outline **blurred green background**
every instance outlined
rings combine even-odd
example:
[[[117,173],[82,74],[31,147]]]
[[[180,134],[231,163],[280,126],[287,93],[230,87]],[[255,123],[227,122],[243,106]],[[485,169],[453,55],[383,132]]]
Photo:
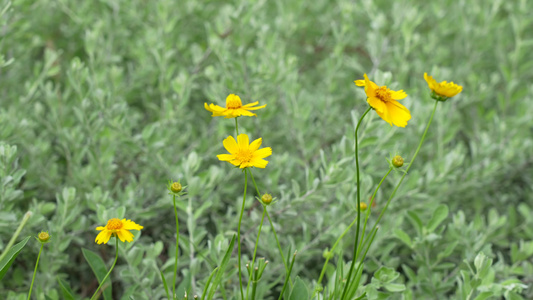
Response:
[[[397,152],[410,161],[434,105],[422,74],[464,85],[463,93],[440,105],[421,152],[384,218],[366,261],[361,289],[369,299],[533,299],[533,268],[533,123],[533,58],[532,1],[350,1],[346,0],[286,1],[147,1],[1,0],[0,12],[0,249],[4,248],[27,210],[34,213],[18,240],[48,229],[53,239],[43,250],[32,298],[64,299],[58,277],[80,297],[89,297],[99,284],[82,254],[82,247],[98,253],[109,266],[114,258],[114,245],[95,245],[96,228],[112,217],[125,217],[145,226],[136,242],[121,246],[120,257],[112,275],[114,299],[160,299],[165,296],[158,268],[171,280],[175,235],[172,201],[165,186],[169,179],[181,180],[189,194],[179,201],[181,251],[178,280],[181,290],[200,295],[212,270],[218,265],[236,229],[244,181],[242,173],[215,157],[224,152],[222,140],[234,132],[234,121],[212,117],[203,107],[204,102],[223,105],[227,94],[236,93],[247,103],[257,101],[268,106],[252,118],[240,118],[240,130],[274,149],[266,169],[253,171],[261,191],[272,193],[279,201],[269,208],[284,252],[299,250],[292,277],[299,276],[311,294],[324,261],[323,254],[355,217],[354,124],[367,107],[364,91],[352,82],[367,73],[377,84],[405,90],[409,96],[402,102],[413,114],[406,128],[391,127],[371,111],[361,128],[362,199],[368,199],[388,167],[386,158]],[[30,240],[0,284],[0,299],[25,299],[39,248],[38,241]],[[259,283],[257,299],[278,299],[285,273],[270,226],[264,225],[257,255],[271,261]],[[243,258],[249,261],[262,211],[257,202],[248,201],[243,224]],[[334,287],[336,267],[351,260],[353,229],[342,241],[328,267],[324,287]],[[216,299],[237,299],[236,251]],[[402,173],[392,173],[383,184],[369,222],[371,226]],[[438,224],[429,222],[436,209],[448,212]],[[253,198],[253,186],[249,186],[248,200]]]

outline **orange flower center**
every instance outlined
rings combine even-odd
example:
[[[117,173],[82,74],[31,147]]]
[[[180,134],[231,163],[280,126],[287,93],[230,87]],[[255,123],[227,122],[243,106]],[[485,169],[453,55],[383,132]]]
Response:
[[[252,152],[247,149],[242,149],[237,152],[236,157],[241,163],[246,162],[250,162],[252,158],[253,154]]]
[[[117,230],[122,228],[123,227],[123,223],[119,219],[115,218],[108,220],[107,226],[106,226],[108,230]]]
[[[232,94],[228,96],[226,100],[226,108],[229,109],[237,109],[242,107],[242,103],[240,98],[237,96],[233,94]]]
[[[381,87],[380,87],[375,91],[376,93],[377,98],[378,98],[384,102],[388,102],[392,100],[391,94],[389,89],[387,87],[383,86]]]

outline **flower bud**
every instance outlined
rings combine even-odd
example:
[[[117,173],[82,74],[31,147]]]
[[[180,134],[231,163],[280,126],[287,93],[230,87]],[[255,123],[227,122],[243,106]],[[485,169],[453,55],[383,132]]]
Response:
[[[264,204],[269,205],[272,201],[273,199],[271,195],[265,193],[262,197],[261,199]]]
[[[174,182],[172,183],[170,188],[172,192],[177,193],[181,192],[182,190],[182,185],[178,182]]]
[[[50,235],[46,232],[43,231],[39,233],[37,237],[40,242],[43,243],[48,243],[50,239]]]
[[[361,202],[360,205],[360,209],[361,211],[365,211],[366,210],[368,206],[365,202]]]
[[[403,166],[404,162],[403,158],[399,155],[397,155],[392,159],[392,163],[394,167],[399,168]]]

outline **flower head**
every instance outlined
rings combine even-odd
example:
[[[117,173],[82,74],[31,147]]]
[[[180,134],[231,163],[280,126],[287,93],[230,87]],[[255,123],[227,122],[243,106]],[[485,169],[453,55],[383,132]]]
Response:
[[[367,97],[367,101],[371,107],[375,110],[380,117],[391,125],[393,125],[400,127],[404,127],[407,125],[407,121],[411,119],[410,111],[397,101],[405,98],[407,95],[403,90],[393,91],[385,86],[379,86],[375,83],[369,80],[366,74],[364,74],[364,80],[356,80],[355,83],[358,86],[364,86]]]
[[[229,94],[226,99],[226,107],[224,108],[214,104],[210,104],[204,103],[205,109],[213,113],[212,116],[214,117],[219,116],[223,116],[226,118],[233,118],[241,116],[256,116],[256,114],[249,111],[260,109],[266,107],[266,104],[261,106],[254,106],[258,104],[258,101],[244,105],[242,105],[242,102],[239,96],[234,94]]]
[[[392,163],[394,167],[398,168],[402,167],[404,163],[404,159],[399,155],[395,155],[392,160]]]
[[[443,81],[438,84],[432,76],[428,76],[427,73],[424,73],[424,78],[428,84],[428,85],[432,92],[431,96],[436,100],[441,101],[446,101],[447,99],[457,95],[462,91],[462,86],[456,84],[452,82]]]
[[[118,237],[122,242],[126,241],[130,242],[133,241],[133,235],[129,230],[140,230],[144,227],[130,220],[123,219],[121,220],[117,218],[113,218],[108,221],[107,226],[100,226],[95,229],[101,231],[96,237],[95,242],[99,244],[107,244],[107,243],[112,235]]]
[[[269,205],[272,201],[273,199],[271,195],[266,193],[261,197],[261,199],[264,204]]]
[[[225,154],[217,155],[218,159],[222,161],[227,161],[234,165],[239,167],[242,169],[248,167],[252,167],[265,168],[269,161],[262,159],[269,156],[273,153],[270,147],[259,149],[262,142],[261,138],[254,140],[250,145],[249,138],[246,134],[239,134],[236,141],[231,135],[223,141],[224,148],[231,154]]]

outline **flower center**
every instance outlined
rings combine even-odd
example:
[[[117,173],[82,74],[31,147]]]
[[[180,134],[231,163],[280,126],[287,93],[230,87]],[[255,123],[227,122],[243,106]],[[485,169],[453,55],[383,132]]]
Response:
[[[107,226],[106,226],[108,230],[114,230],[121,229],[123,227],[123,223],[118,219],[117,218],[113,218],[108,221]]]
[[[240,97],[236,95],[232,94],[228,96],[226,100],[226,108],[229,109],[237,109],[242,107],[242,103]]]
[[[242,162],[250,162],[252,158],[252,152],[247,149],[243,150],[239,150],[239,151],[236,156],[239,161]]]
[[[387,87],[383,86],[381,87],[379,87],[376,91],[376,96],[381,100],[384,102],[388,102],[392,100],[392,99],[390,91]]]

